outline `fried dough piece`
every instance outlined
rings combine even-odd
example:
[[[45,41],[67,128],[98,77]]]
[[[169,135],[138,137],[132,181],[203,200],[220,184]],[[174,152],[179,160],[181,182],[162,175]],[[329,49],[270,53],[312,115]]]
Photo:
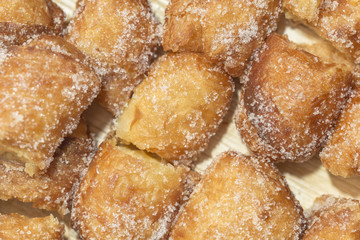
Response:
[[[326,61],[332,58],[323,59],[308,53],[278,34],[272,34],[267,40],[265,45],[253,63],[246,82],[242,90],[236,115],[236,125],[243,139],[254,154],[271,160],[275,162],[288,161],[300,162],[308,160],[320,149],[337,120],[342,106],[344,105],[352,84],[351,65],[343,64],[340,60],[336,63]]]
[[[64,232],[64,225],[60,223],[56,218],[51,215],[47,217],[35,218],[30,218],[17,214],[12,214],[6,215],[0,214],[0,239],[9,240],[17,240],[21,239],[32,240],[61,240]]]
[[[99,91],[100,81],[91,68],[72,57],[48,49],[36,48],[32,46],[13,46],[3,50],[0,59],[0,133],[0,159],[2,163],[14,167],[24,167],[26,172],[31,176],[48,168],[56,149],[67,135],[71,133],[78,123],[81,114],[93,100]]]
[[[0,0],[0,45],[18,45],[37,35],[46,33],[49,34],[60,34],[64,28],[65,15],[61,8],[50,0]]]
[[[358,64],[360,64],[360,1],[356,0],[296,0],[283,0],[283,6],[288,12],[285,16],[296,21],[300,21],[309,26],[319,34],[320,36],[329,41],[340,51],[348,55]]]
[[[328,195],[323,195],[315,200],[311,213],[309,226],[304,235],[303,240],[318,240],[322,239],[331,240],[356,240],[360,239],[360,201],[353,199],[338,198]]]
[[[335,128],[335,129],[325,147],[320,154],[320,159],[325,167],[333,174],[344,177],[350,177],[354,175],[360,175],[360,119],[360,87],[358,84],[352,93],[350,98],[346,105],[346,107],[342,113],[340,118]]]
[[[189,164],[193,157],[205,149],[211,136],[214,135],[228,108],[234,89],[233,80],[221,70],[215,67],[200,54],[192,53],[168,53],[157,60],[144,81],[137,87],[131,100],[117,120],[117,136],[125,142],[133,144],[139,148],[156,154],[165,159],[174,163],[179,162]]]
[[[153,158],[143,152],[125,147],[117,147],[105,141],[101,146],[82,181],[75,199],[72,217],[74,227],[78,229],[82,239],[165,239],[173,220],[177,213],[180,205],[190,193],[193,183],[191,183],[193,176],[186,167],[174,167],[169,164],[164,164]]]
[[[91,65],[88,60],[88,59],[85,54],[78,49],[73,45],[62,38],[63,37],[48,35],[42,35],[40,36],[35,38],[27,43],[28,48],[29,47],[33,47],[39,49],[45,49],[68,56],[75,59],[75,60],[84,64]]]
[[[195,188],[188,201],[180,211],[176,222],[169,238],[173,240],[186,239],[194,239],[198,240],[205,239],[299,239],[304,229],[305,221],[301,207],[290,191],[284,179],[271,163],[263,160],[245,156],[239,153],[228,151],[218,156],[206,171],[200,182]]]
[[[229,74],[235,77],[240,77],[243,73],[246,65],[254,50],[262,45],[265,39],[272,31],[276,30],[280,14],[280,0],[264,0],[260,1],[242,0],[215,0],[211,1],[199,0],[194,1],[184,0],[172,0],[166,10],[166,20],[164,30],[163,42],[164,50],[170,50],[175,52],[182,51],[186,51],[203,52],[207,58],[215,63],[220,63]]]
[[[87,167],[95,151],[95,144],[93,139],[88,135],[86,123],[82,120],[78,127],[70,136],[66,138],[62,144],[57,150],[54,156],[54,160],[45,174],[32,177],[20,170],[10,169],[3,165],[0,165],[0,199],[7,200],[15,198],[23,202],[32,202],[35,207],[51,211],[56,210],[62,215],[69,213],[69,209],[75,190],[78,186],[83,172]]]
[[[150,6],[146,0],[100,0],[96,1],[86,0],[82,0],[78,5],[75,17],[70,24],[66,38],[69,41],[86,54],[91,57],[99,75],[102,76],[103,82],[102,90],[98,100],[104,106],[116,116],[119,114],[123,106],[127,101],[136,85],[139,84],[148,68],[156,50],[160,42],[158,34],[158,23],[151,12]]]

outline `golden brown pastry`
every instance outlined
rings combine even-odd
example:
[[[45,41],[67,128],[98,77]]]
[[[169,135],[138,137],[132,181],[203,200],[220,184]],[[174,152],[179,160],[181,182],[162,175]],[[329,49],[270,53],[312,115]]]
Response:
[[[2,50],[0,70],[0,162],[9,166],[24,168],[29,175],[33,175],[48,168],[56,149],[67,135],[71,133],[78,123],[81,114],[98,94],[101,82],[92,69],[71,56],[49,50],[32,46],[13,46]]]
[[[130,143],[143,150],[154,153],[167,160],[173,162],[190,163],[196,155],[206,148],[210,138],[214,134],[227,111],[234,89],[233,81],[229,76],[206,60],[201,54],[191,53],[169,53],[159,58],[154,64],[147,77],[136,89],[132,98],[127,106],[117,120],[116,135],[126,143]]]
[[[0,214],[0,239],[9,240],[17,240],[21,239],[32,240],[61,240],[64,232],[64,225],[60,223],[56,218],[51,215],[47,217],[34,218],[30,218],[17,214],[12,214],[6,215]]]
[[[56,5],[55,3],[50,0],[0,0],[0,45],[9,45],[20,44],[37,35],[46,33],[49,34],[60,34],[64,28],[65,15],[61,8]]]
[[[283,6],[288,12],[285,16],[296,21],[300,21],[309,26],[314,30],[322,37],[329,41],[339,50],[348,55],[352,58],[352,60],[359,64],[360,62],[360,1],[356,0],[283,0]]]
[[[170,50],[175,52],[182,51],[186,51],[203,52],[206,58],[216,63],[220,63],[229,74],[235,77],[240,77],[243,73],[246,65],[254,50],[262,45],[265,39],[272,31],[276,30],[280,14],[280,0],[274,0],[253,1],[247,0],[215,0],[211,1],[199,0],[194,1],[186,0],[172,0],[166,10],[166,20],[164,30],[163,42],[164,50]]]
[[[23,202],[32,202],[34,207],[45,209],[51,211],[55,210],[64,215],[69,213],[69,209],[75,190],[80,182],[80,178],[87,167],[92,157],[95,150],[94,140],[88,135],[86,123],[82,120],[76,130],[70,136],[66,137],[64,141],[59,148],[55,151],[54,159],[46,173],[32,177],[20,170],[12,169],[8,168],[4,165],[0,165],[0,200],[18,199]]]
[[[344,177],[350,177],[354,175],[360,175],[360,120],[360,87],[357,85],[351,95],[349,100],[346,104],[346,106],[329,140],[320,154],[320,158],[323,164],[332,174]]]
[[[301,207],[290,191],[284,179],[272,164],[264,160],[246,156],[232,151],[228,151],[218,156],[208,168],[199,184],[194,189],[189,200],[180,211],[170,236],[171,240],[190,239],[198,240],[207,239],[300,239],[304,229],[305,221]]]
[[[85,54],[78,49],[73,45],[65,40],[64,39],[63,37],[48,35],[42,35],[37,37],[36,37],[27,43],[28,48],[29,47],[33,47],[37,49],[45,49],[68,56],[83,64],[91,65],[88,59]]]
[[[174,167],[169,164],[165,164],[141,151],[113,145],[109,142],[105,141],[100,148],[81,183],[75,199],[72,215],[73,226],[78,229],[82,239],[166,239],[171,224],[178,211],[179,207],[192,189],[192,175],[186,167]]]
[[[315,200],[310,216],[309,226],[304,235],[303,240],[356,240],[360,239],[360,201],[353,199],[338,198],[328,195],[323,195]]]
[[[265,45],[253,62],[241,95],[236,116],[236,125],[243,139],[254,154],[271,160],[275,162],[286,161],[302,162],[308,160],[321,148],[329,133],[332,129],[347,98],[351,85],[351,66],[340,62],[328,62],[331,58],[323,59],[303,50],[283,37],[277,34],[272,34],[267,40]]]
[[[82,0],[78,5],[75,16],[70,25],[67,32],[66,39],[72,43],[91,58],[98,74],[102,77],[103,81],[102,91],[98,99],[100,103],[115,115],[119,114],[123,106],[131,95],[134,88],[142,79],[144,74],[147,70],[154,55],[156,48],[159,44],[158,27],[158,23],[152,14],[147,0],[100,0],[96,1],[86,0]]]

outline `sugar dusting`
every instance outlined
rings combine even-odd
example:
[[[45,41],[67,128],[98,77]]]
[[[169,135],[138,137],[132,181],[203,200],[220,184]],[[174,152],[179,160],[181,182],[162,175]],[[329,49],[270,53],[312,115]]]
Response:
[[[309,215],[309,226],[306,231],[303,239],[327,239],[340,237],[340,239],[357,239],[359,235],[360,213],[360,204],[359,200],[352,199],[340,198],[329,195],[323,195],[316,199]]]
[[[258,159],[244,156],[237,152],[229,151],[218,156],[207,169],[201,181],[195,188],[189,200],[180,211],[179,215],[169,239],[206,239],[210,237],[214,239],[299,239],[305,227],[305,219],[302,215],[302,209],[290,192],[284,179],[276,169],[268,162]]]
[[[0,111],[0,141],[7,146],[11,146],[19,149],[29,161],[42,169],[46,168],[52,160],[54,152],[66,135],[70,134],[77,125],[81,114],[93,100],[99,91],[99,79],[85,66],[61,55],[45,49],[36,49],[25,47],[12,47],[3,59],[0,69],[1,77],[1,91],[0,96],[2,107]]]

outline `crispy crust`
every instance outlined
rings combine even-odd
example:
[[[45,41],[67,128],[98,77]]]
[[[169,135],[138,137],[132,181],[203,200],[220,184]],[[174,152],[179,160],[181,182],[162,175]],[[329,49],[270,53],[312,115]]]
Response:
[[[64,225],[51,215],[47,217],[35,218],[29,218],[18,214],[14,214],[4,215],[0,214],[0,239],[13,240],[25,239],[52,240],[59,240],[63,239],[64,229]]]
[[[246,0],[242,1],[233,0],[227,1],[220,0],[208,1],[199,0],[195,1],[183,0],[171,1],[166,11],[166,20],[164,29],[163,44],[165,50],[170,50],[175,52],[184,51],[203,52],[208,59],[215,63],[220,63],[229,74],[235,77],[239,77],[243,75],[244,70],[254,50],[262,45],[265,39],[272,31],[276,30],[280,14],[280,1],[276,0],[264,0],[258,3]]]
[[[323,195],[315,200],[311,213],[309,227],[306,231],[303,240],[322,239],[354,240],[360,239],[360,201],[353,199],[338,198],[328,195]]]
[[[331,0],[323,1],[319,0],[315,1],[305,0],[284,0],[283,6],[288,12],[287,17],[296,21],[300,21],[309,26],[325,39],[329,40],[337,49],[351,57],[354,62],[360,65],[360,2],[357,0]]]
[[[116,147],[109,142],[105,141],[100,147],[80,185],[79,190],[76,196],[72,213],[72,224],[79,232],[83,239],[166,239],[171,224],[180,206],[190,193],[193,186],[192,180],[196,180],[186,167],[175,167],[161,162],[138,150],[133,150],[126,147]]]
[[[98,74],[103,78],[103,85],[101,93],[98,99],[100,103],[115,115],[118,115],[131,94],[136,85],[142,80],[143,75],[147,70],[153,58],[160,41],[158,34],[158,23],[152,14],[150,7],[147,1],[129,0],[103,0],[95,1],[83,0],[78,5],[74,19],[70,23],[67,33],[65,37],[69,41],[91,58],[94,66]]]
[[[340,111],[346,100],[352,83],[351,67],[340,63],[328,63],[317,57],[300,49],[285,38],[273,33],[267,40],[265,45],[253,62],[247,81],[243,87],[236,116],[236,125],[245,142],[255,154],[270,159],[275,162],[288,161],[302,162],[307,160],[315,154],[322,146],[339,115]]]
[[[100,81],[90,68],[70,56],[47,49],[37,48],[33,46],[13,46],[2,51],[0,70],[0,97],[2,101],[0,111],[0,160],[9,166],[25,167],[25,171],[31,176],[48,168],[56,149],[67,135],[75,129],[81,114],[93,100],[99,91]]]
[[[133,96],[129,103],[117,120],[117,137],[121,139],[126,143],[132,143],[140,149],[154,153],[167,160],[173,162],[189,163],[193,161],[195,156],[206,148],[210,138],[216,131],[227,111],[233,94],[234,88],[232,79],[221,70],[215,67],[200,54],[190,53],[168,53],[157,60],[145,80],[137,87]]]
[[[86,169],[95,150],[95,144],[93,139],[88,135],[86,123],[82,120],[76,130],[68,137],[63,142],[54,155],[54,160],[45,174],[32,177],[20,170],[10,169],[3,165],[0,165],[0,180],[2,184],[0,186],[0,199],[7,200],[15,198],[23,202],[32,202],[34,207],[45,209],[51,211],[57,211],[63,215],[68,214],[75,189],[78,187],[82,173]]]
[[[65,24],[65,15],[61,8],[50,0],[29,0],[25,1],[21,0],[2,0],[0,4],[0,44],[7,46],[12,45],[20,45],[29,39],[42,34],[53,34],[57,35],[61,34]]]
[[[180,211],[178,218],[171,232],[170,239],[175,240],[188,239],[300,239],[305,226],[305,219],[300,205],[294,198],[284,179],[271,163],[251,157],[247,157],[241,154],[232,151],[228,151],[218,156],[208,168],[201,181],[195,188],[188,201]]]
[[[342,113],[340,118],[335,128],[335,129],[326,145],[320,154],[320,159],[324,165],[332,174],[344,177],[350,177],[354,175],[360,175],[360,137],[359,133],[360,125],[359,118],[360,120],[360,88],[358,84],[352,93],[350,98],[346,105],[346,107]]]

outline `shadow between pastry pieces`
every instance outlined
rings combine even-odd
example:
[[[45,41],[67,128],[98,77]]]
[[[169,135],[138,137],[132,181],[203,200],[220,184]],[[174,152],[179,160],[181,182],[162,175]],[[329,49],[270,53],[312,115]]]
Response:
[[[33,218],[29,218],[25,216],[17,214],[10,214],[6,215],[4,214],[0,214],[0,239],[13,240],[25,239],[30,240],[34,239],[59,240],[63,240],[64,229],[64,225],[51,215],[47,217]]]
[[[323,44],[314,46],[298,45],[289,41],[286,37],[277,34],[273,34],[267,39],[265,44],[254,57],[242,90],[235,119],[237,127],[244,141],[255,155],[269,159],[275,162],[289,161],[298,162],[306,161],[320,150],[334,126],[350,92],[353,82],[352,70],[354,65],[345,58],[341,58],[341,54],[336,53],[334,57],[323,54],[316,55],[321,52],[319,47],[326,52],[331,52],[328,48],[332,49],[330,45]]]
[[[77,128],[71,135],[66,137],[64,141],[56,151],[52,162],[44,174],[38,175],[31,177],[25,172],[20,169],[10,169],[4,165],[0,165],[0,200],[18,199],[23,202],[32,202],[34,207],[48,210],[49,211],[57,211],[63,216],[69,213],[69,209],[76,189],[77,188],[83,173],[86,169],[95,151],[95,145],[94,140],[88,135],[87,128],[85,121],[82,120]]]
[[[187,168],[180,166],[175,167],[168,163],[152,157],[144,152],[127,147],[114,145],[109,141],[105,141],[101,145],[81,183],[74,202],[72,213],[72,224],[83,239],[166,239],[170,228],[179,208],[188,197],[199,176]]]
[[[61,35],[65,24],[65,15],[61,8],[56,5],[55,3],[50,0],[0,0],[0,45],[19,45],[36,36],[43,34]]]
[[[303,23],[315,31],[319,35],[330,42],[339,50],[351,58],[355,63],[360,64],[360,2],[357,0],[346,0],[338,1],[334,0],[324,1],[316,0],[318,1],[300,0],[283,0],[283,7],[286,11],[285,16],[289,19]]]
[[[58,37],[49,37],[56,39],[53,41],[49,40],[45,41],[41,40],[37,48],[36,41],[24,46],[12,46],[2,49],[0,72],[0,97],[1,101],[0,114],[0,149],[1,163],[9,167],[23,170],[32,176],[43,172],[49,167],[57,148],[68,134],[74,130],[79,122],[81,113],[85,110],[99,92],[100,86],[100,80],[88,65],[78,60],[77,55],[81,52],[73,52],[75,48],[67,48],[68,42],[59,47],[56,41],[65,41]]]
[[[116,135],[122,142],[134,145],[138,148],[155,154],[173,163],[191,164],[197,155],[207,147],[210,138],[214,135],[227,111],[234,91],[234,85],[232,80],[227,74],[207,60],[202,54],[194,53],[167,53],[159,58],[153,65],[147,76],[140,85],[136,88],[130,101],[117,120]]]
[[[285,181],[273,164],[265,160],[246,156],[236,152],[229,151],[218,155],[207,169],[200,182],[194,189],[189,199],[181,209],[170,235],[171,240],[188,239],[200,240],[205,239],[301,239],[306,223],[301,207],[290,191]]]
[[[140,83],[149,67],[160,41],[159,32],[159,24],[152,13],[149,4],[146,0],[142,1],[134,0],[99,0],[95,1],[87,0],[83,0],[78,2],[77,8],[73,19],[70,23],[65,38],[92,59],[92,62],[97,74],[102,78],[102,89],[100,94],[98,100],[104,107],[116,116],[120,113],[124,105],[130,97],[135,87]]]
[[[263,0],[260,5],[255,1],[241,1],[231,0],[227,1],[219,0],[210,1],[196,0],[172,0],[166,9],[163,42],[164,51],[183,52],[189,51],[194,52],[202,52],[207,59],[223,67],[227,73],[234,77],[241,77],[248,62],[254,50],[261,46],[266,38],[271,32],[276,30],[281,11],[280,5],[281,1],[275,0]]]
[[[322,239],[354,240],[355,240],[360,238],[360,201],[355,199],[337,198],[330,195],[322,195],[315,200],[309,216],[309,226],[305,233],[303,240]]]

